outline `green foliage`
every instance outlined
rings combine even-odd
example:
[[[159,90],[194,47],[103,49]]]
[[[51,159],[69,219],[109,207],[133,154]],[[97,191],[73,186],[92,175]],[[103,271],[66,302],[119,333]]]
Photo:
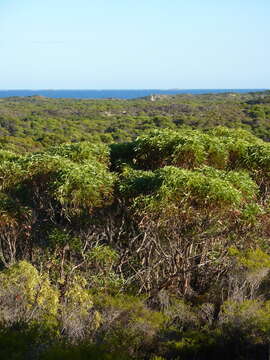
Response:
[[[0,150],[0,162],[2,162],[8,160],[16,160],[18,157],[19,156],[14,153],[10,151],[6,150]]]
[[[159,188],[161,184],[161,180],[154,172],[148,171],[135,170],[127,167],[123,169],[121,178],[119,182],[119,190],[122,196],[129,198],[134,198],[140,195],[147,195],[152,193]]]
[[[254,170],[258,169],[262,170],[266,173],[268,173],[270,168],[270,147],[268,143],[263,143],[265,144],[256,145],[252,145],[248,146],[244,155],[243,156],[242,160],[245,166],[249,169]]]
[[[62,205],[64,209],[71,213],[75,213],[79,212],[83,209],[88,209],[89,213],[95,208],[104,206],[111,203],[112,198],[113,186],[115,177],[110,173],[108,171],[104,165],[99,163],[93,164],[86,164],[79,166],[75,166],[61,173],[58,181],[57,188],[55,192],[56,198]]]
[[[24,180],[24,179],[27,175],[27,174],[22,168],[19,163],[15,162],[7,161],[5,161],[0,164],[0,187],[1,191],[4,191],[9,189],[18,185],[18,182]]]
[[[58,146],[52,147],[47,150],[48,154],[55,155],[65,158],[77,163],[83,163],[93,161],[97,161],[108,165],[109,151],[108,147],[101,143],[93,144],[85,142],[78,143],[64,144]]]
[[[132,142],[128,142],[130,143],[126,143],[112,144],[110,146],[110,156],[111,162],[114,168],[117,168],[123,166],[123,164],[132,164],[132,161],[134,157],[134,143]]]
[[[118,255],[116,251],[107,246],[104,246],[100,245],[102,246],[97,246],[92,249],[88,255],[88,259],[96,264],[95,265],[95,266],[103,269],[110,269],[111,267],[117,259]]]
[[[30,155],[22,157],[15,161],[5,161],[0,166],[0,183],[1,189],[9,191],[17,187],[23,186],[27,183],[27,188],[39,189],[45,190],[44,194],[57,201],[62,205],[64,211],[71,214],[75,214],[80,213],[84,209],[90,212],[96,207],[100,207],[110,203],[112,198],[113,186],[115,178],[113,174],[108,171],[108,149],[101,145],[100,146],[87,144],[77,145],[70,145],[62,146],[58,150],[52,149],[45,153]],[[98,152],[102,149],[103,153]],[[46,189],[42,189],[45,185]]]
[[[205,331],[198,331],[189,331],[185,333],[183,337],[177,341],[171,341],[166,344],[170,358],[177,359],[191,359],[200,356],[204,359],[208,359],[211,355],[215,354],[215,351],[218,346],[218,334],[212,333]]]
[[[270,113],[269,96],[267,92],[240,94],[224,94],[157,96],[153,102],[150,98],[128,100],[110,99],[99,100],[93,99],[54,99],[34,97],[1,99],[0,108],[0,148],[13,151],[20,154],[30,151],[38,151],[51,146],[56,146],[66,142],[76,143],[86,141],[93,143],[103,142],[108,143],[129,141],[149,129],[158,128],[164,128],[175,129],[183,126],[188,127],[210,129],[219,125],[226,126],[230,128],[241,128],[238,133],[241,137],[245,136],[244,129],[251,131],[265,140],[269,140],[269,126],[267,121]],[[225,136],[230,131],[220,130],[216,133]],[[251,142],[251,135],[247,141]]]
[[[187,139],[184,143],[176,146],[173,156],[173,162],[178,165],[183,166],[190,168],[196,167],[202,164],[206,161],[207,154],[204,147],[202,143],[199,139]]]
[[[144,354],[147,348],[151,345],[153,340],[157,333],[162,327],[166,318],[164,315],[155,311],[148,309],[141,299],[125,295],[115,296],[101,296],[97,295],[95,298],[95,302],[104,319],[103,326],[101,329],[106,330],[104,341],[106,345],[113,351],[124,354],[129,354],[130,358],[136,358],[140,357],[140,350],[144,356]],[[109,329],[105,319],[112,319]]]
[[[258,248],[254,250],[252,249],[248,249],[241,253],[238,249],[234,248],[230,248],[229,250],[231,255],[236,257],[237,260],[239,264],[240,265],[246,268],[250,271],[255,271],[261,269],[269,268],[270,270],[270,256],[266,253],[260,249]]]
[[[162,169],[151,172],[133,171],[134,176],[130,178],[130,173],[123,175],[123,179],[119,188],[125,196],[137,198],[136,203],[140,207],[143,203],[148,207],[151,212],[160,209],[166,209],[169,207],[175,207],[184,208],[185,205],[217,208],[238,207],[248,201],[256,198],[257,190],[257,186],[251,179],[247,173],[231,171],[227,172],[210,168],[203,168],[199,170],[191,170],[181,169],[171,166],[167,166]],[[147,193],[153,194],[146,197]]]
[[[193,310],[191,306],[184,301],[182,300],[174,299],[170,305],[164,312],[166,314],[168,327],[182,331],[187,328],[190,329],[196,329],[199,325],[199,318],[197,313]]]
[[[90,266],[95,269],[95,270],[90,277],[91,284],[94,290],[94,292],[99,294],[103,292],[111,294],[116,294],[120,292],[125,282],[122,276],[120,276],[114,272],[115,265],[119,258],[119,254],[115,250],[108,246],[103,245],[99,245],[92,248],[87,254],[87,260]]]
[[[37,320],[49,323],[54,323],[58,308],[58,291],[52,287],[49,280],[45,276],[41,276],[33,266],[25,261],[21,261],[8,269],[0,273],[1,290],[0,293],[0,322],[3,324],[11,325],[15,323],[23,322],[24,323],[33,322]]]
[[[244,208],[242,212],[242,218],[245,223],[256,225],[258,220],[258,217],[264,214],[264,211],[262,207],[256,203],[248,203]]]
[[[242,130],[233,130],[220,127],[206,133],[198,130],[182,129],[177,131],[169,130],[155,130],[149,134],[138,137],[135,142],[135,163],[146,169],[154,169],[166,165],[174,165],[181,167],[193,168],[203,165],[209,165],[221,169],[236,165],[240,160],[245,168],[246,166],[241,158],[246,152],[251,143],[254,148],[264,146],[261,141],[246,131]]]
[[[269,301],[264,302],[257,300],[246,300],[242,302],[239,302],[228,300],[222,306],[220,314],[220,323],[224,330],[230,334],[234,335],[238,332],[248,338],[257,337],[257,341],[265,341],[265,339],[269,340],[270,320],[270,310]]]
[[[90,334],[94,330],[100,326],[101,318],[98,312],[90,313],[93,306],[93,302],[92,297],[90,293],[86,288],[86,282],[84,278],[77,276],[73,280],[68,286],[65,292],[65,296],[61,304],[60,311],[62,332],[64,331],[65,333],[71,340],[83,338]]]
[[[0,356],[4,358],[20,335],[19,346],[10,352],[10,358],[53,359],[69,358],[96,359],[157,359],[204,359],[218,358],[225,351],[227,358],[245,358],[247,348],[256,353],[258,345],[264,350],[269,340],[270,319],[269,282],[270,257],[269,252],[270,219],[269,212],[269,145],[243,129],[230,129],[221,126],[210,130],[194,130],[190,127],[177,128],[177,123],[171,124],[169,115],[151,117],[150,113],[156,110],[146,99],[135,102],[126,102],[127,112],[131,109],[135,114],[140,108],[140,101],[146,106],[145,112],[138,113],[139,135],[134,141],[108,146],[97,142],[76,132],[79,126],[88,127],[88,120],[75,118],[67,120],[74,131],[73,142],[61,145],[63,135],[45,136],[40,142],[40,151],[18,156],[10,152],[13,142],[0,141],[5,150],[0,150],[0,283]],[[121,115],[121,103],[106,102],[94,105],[103,113],[102,121],[92,124],[99,132],[110,116],[110,106],[118,116],[104,134],[104,140],[129,138],[134,129],[132,116],[126,115],[131,121],[129,130]],[[152,128],[151,121],[161,127],[167,124],[170,129],[157,130],[142,134],[143,129]],[[18,136],[23,136],[17,122],[11,119],[9,125]],[[235,103],[229,96],[219,98],[220,105]],[[195,114],[186,115],[182,123],[195,123]],[[51,118],[47,127],[58,127],[58,122]],[[261,116],[262,112],[254,108],[251,116]],[[196,104],[185,98],[190,108],[196,108]],[[88,113],[86,103],[81,104],[83,113]],[[201,97],[200,101],[207,107],[208,99]],[[161,108],[169,100],[158,100]],[[29,333],[34,333],[32,349]],[[115,129],[120,122],[120,131]],[[212,107],[211,116],[216,114]]]
[[[75,238],[72,237],[69,233],[61,231],[58,229],[53,229],[51,233],[49,234],[48,239],[48,245],[50,249],[63,248],[68,246],[70,248],[68,249],[76,250],[80,250],[79,241],[79,239]]]

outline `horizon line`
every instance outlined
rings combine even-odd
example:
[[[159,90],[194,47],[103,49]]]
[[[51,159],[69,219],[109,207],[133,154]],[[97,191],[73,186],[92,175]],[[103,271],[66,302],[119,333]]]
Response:
[[[270,88],[259,88],[246,87],[248,88],[235,87],[231,88],[227,87],[228,88],[99,88],[52,88],[16,88],[0,89],[0,91],[112,91],[131,90],[129,91],[148,90],[161,90],[168,91],[175,90],[173,91],[194,90],[269,90]]]

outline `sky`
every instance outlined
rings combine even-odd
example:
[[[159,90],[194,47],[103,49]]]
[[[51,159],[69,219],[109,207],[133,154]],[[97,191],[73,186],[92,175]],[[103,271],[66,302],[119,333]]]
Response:
[[[0,0],[0,89],[126,89],[163,88],[195,89],[236,88],[270,88],[270,0],[264,0],[101,0]]]

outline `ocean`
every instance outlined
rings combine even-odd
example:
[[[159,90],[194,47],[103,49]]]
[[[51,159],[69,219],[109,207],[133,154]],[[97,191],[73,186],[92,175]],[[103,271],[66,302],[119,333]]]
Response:
[[[128,90],[130,89],[116,90],[62,90],[0,90],[0,98],[3,98],[17,96],[21,97],[32,96],[42,96],[52,98],[64,98],[87,99],[117,98],[122,99],[130,99],[143,97],[155,94],[173,95],[176,94],[197,94],[220,93],[232,92],[239,93],[245,93],[250,92],[263,91],[267,89],[180,89],[169,89],[165,90],[161,89],[137,89]]]

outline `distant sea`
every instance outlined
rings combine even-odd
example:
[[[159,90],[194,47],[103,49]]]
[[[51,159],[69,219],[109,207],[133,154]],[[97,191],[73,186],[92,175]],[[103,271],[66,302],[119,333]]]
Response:
[[[122,90],[0,90],[0,98],[12,97],[16,96],[20,97],[33,96],[42,96],[52,98],[64,98],[87,99],[115,98],[124,99],[130,99],[143,97],[155,94],[173,95],[178,94],[197,94],[220,93],[232,92],[239,93],[246,93],[251,92],[262,91],[266,89],[180,89],[169,89],[165,90],[161,89],[142,89],[134,90],[124,89]]]

